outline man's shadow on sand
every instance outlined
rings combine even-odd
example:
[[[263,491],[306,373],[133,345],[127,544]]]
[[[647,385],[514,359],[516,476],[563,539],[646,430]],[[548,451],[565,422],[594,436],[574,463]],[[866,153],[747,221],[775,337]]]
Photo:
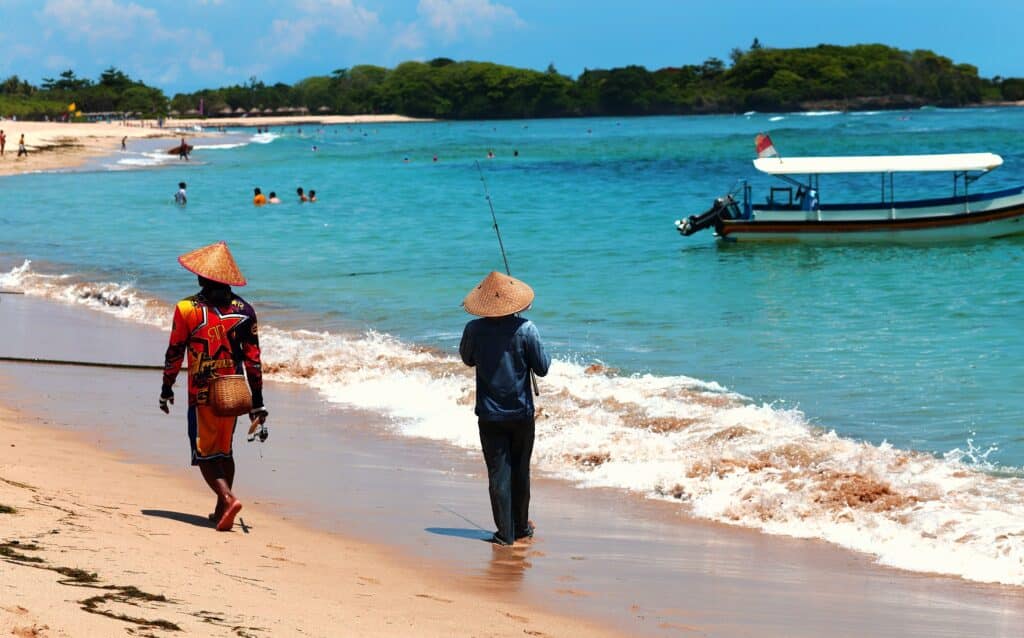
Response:
[[[429,533],[433,534],[474,540],[487,541],[491,540],[494,532],[489,532],[482,529],[458,528],[448,528],[430,527],[423,530]]]
[[[141,510],[142,515],[164,518],[201,527],[209,528],[213,526],[212,521],[207,517],[174,511],[153,509],[145,509]]]
[[[210,528],[215,527],[215,521],[207,517],[181,512],[165,510],[144,509],[140,510],[143,515],[164,518],[201,527]],[[238,517],[237,522],[238,527],[246,534],[250,533],[251,526],[246,524],[243,518]]]

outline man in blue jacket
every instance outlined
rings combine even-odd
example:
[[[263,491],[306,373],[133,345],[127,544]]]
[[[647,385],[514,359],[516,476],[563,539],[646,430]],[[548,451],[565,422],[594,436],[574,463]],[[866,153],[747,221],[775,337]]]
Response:
[[[492,539],[496,544],[511,545],[516,540],[533,536],[534,529],[529,519],[530,485],[530,465],[535,433],[533,396],[531,390],[531,371],[539,376],[546,376],[551,360],[545,352],[535,325],[517,314],[530,306],[534,297],[534,291],[521,280],[492,271],[462,302],[468,312],[483,318],[470,321],[465,327],[460,346],[460,355],[466,365],[476,367],[476,412],[484,458],[488,469],[490,501],[497,530]]]

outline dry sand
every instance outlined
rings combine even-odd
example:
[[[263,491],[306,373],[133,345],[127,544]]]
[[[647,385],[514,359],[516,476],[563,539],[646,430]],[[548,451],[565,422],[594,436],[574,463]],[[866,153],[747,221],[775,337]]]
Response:
[[[67,433],[34,423],[32,417],[0,408],[0,428],[4,433],[0,463],[0,587],[0,635],[85,637],[198,635],[205,636],[614,636],[599,627],[503,601],[496,595],[459,589],[441,575],[403,563],[387,550],[300,527],[249,502],[230,533],[217,533],[201,515],[213,497],[190,480],[98,450]]]
[[[7,138],[4,155],[0,157],[0,175],[4,175],[75,168],[85,163],[91,158],[109,154],[120,148],[122,137],[128,137],[129,148],[134,140],[159,137],[175,138],[178,134],[173,131],[117,124],[91,123],[27,122],[4,120],[0,125]],[[28,156],[17,157],[19,136],[24,134]]]

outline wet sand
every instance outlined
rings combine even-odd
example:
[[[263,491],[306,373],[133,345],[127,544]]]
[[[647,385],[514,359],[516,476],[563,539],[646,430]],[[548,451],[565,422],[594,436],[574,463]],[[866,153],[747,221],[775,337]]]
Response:
[[[692,520],[676,504],[650,502],[612,490],[579,490],[558,481],[535,479],[532,513],[539,529],[533,544],[502,551],[480,540],[492,529],[480,456],[428,442],[388,435],[386,420],[376,415],[355,413],[324,404],[307,388],[270,382],[266,388],[272,438],[263,447],[236,435],[239,496],[254,508],[242,514],[253,538],[280,515],[343,541],[365,543],[431,574],[441,574],[445,587],[432,593],[453,600],[460,591],[482,592],[528,609],[586,619],[631,635],[798,636],[1014,636],[1024,624],[1024,591],[1018,588],[974,584],[958,579],[905,572],[871,564],[871,559],[816,541],[771,537],[748,530]],[[189,468],[182,405],[169,418],[155,409],[160,373],[0,363],[0,403],[37,417],[102,449],[126,452],[132,463],[106,470],[130,472],[140,463],[152,464],[172,482],[191,484],[195,498],[175,511],[193,518],[204,514],[207,497],[196,470]],[[0,355],[76,358],[158,363],[166,340],[162,332],[122,322],[102,314],[25,297],[4,297],[0,299]],[[137,496],[138,509],[171,509]],[[191,535],[208,533],[174,520]]]

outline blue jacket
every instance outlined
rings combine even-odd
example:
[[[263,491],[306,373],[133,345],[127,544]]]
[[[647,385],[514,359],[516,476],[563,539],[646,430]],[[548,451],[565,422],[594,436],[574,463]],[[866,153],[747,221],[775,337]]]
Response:
[[[476,367],[476,414],[482,421],[505,421],[532,418],[534,414],[533,396],[529,374],[531,369],[539,376],[546,376],[551,359],[545,352],[535,325],[525,318],[514,316],[496,318],[482,318],[468,322],[464,330],[459,349],[461,357],[466,365]]]

